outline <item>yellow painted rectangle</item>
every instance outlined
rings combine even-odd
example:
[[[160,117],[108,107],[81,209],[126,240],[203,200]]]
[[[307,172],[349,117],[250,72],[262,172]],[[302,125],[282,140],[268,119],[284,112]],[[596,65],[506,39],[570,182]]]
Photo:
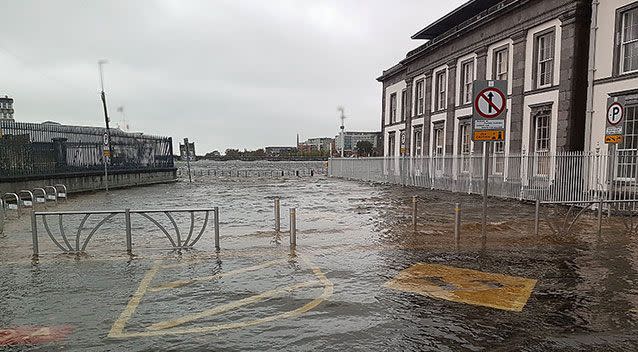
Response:
[[[109,150],[103,150],[103,156],[110,157],[111,155]]]
[[[476,141],[500,141],[504,140],[504,131],[500,130],[487,130],[485,131],[474,131],[473,134],[473,140]]]
[[[490,273],[469,269],[459,268],[437,264],[418,263],[402,271],[394,278],[383,286],[393,289],[420,294],[426,296],[456,302],[488,307],[511,311],[522,311],[529,298],[537,280],[494,273]]]
[[[609,136],[605,136],[605,143],[610,144],[617,144],[622,142],[623,138],[623,136],[621,135],[607,135]]]

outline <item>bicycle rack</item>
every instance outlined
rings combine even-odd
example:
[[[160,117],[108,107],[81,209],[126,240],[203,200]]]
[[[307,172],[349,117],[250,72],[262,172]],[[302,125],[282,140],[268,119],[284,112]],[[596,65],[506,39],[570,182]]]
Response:
[[[35,188],[32,192],[35,198],[34,197],[35,204],[42,204],[46,203],[46,197],[47,195],[45,190],[43,189],[45,188]]]
[[[56,191],[56,195],[58,199],[64,199],[66,202],[67,198],[67,189],[65,185],[61,184],[58,184],[54,186],[54,188]]]
[[[20,200],[20,204],[25,208],[33,208],[34,204],[34,196],[32,192],[28,190],[19,190],[18,195]]]
[[[19,219],[20,215],[20,200],[19,196],[15,193],[5,193],[2,197],[2,199],[4,203],[3,208],[11,210],[15,210]],[[16,201],[14,202],[16,203],[11,203],[6,201],[10,198]]]
[[[48,201],[52,201],[57,202],[57,191],[55,187],[53,186],[46,186],[44,187],[45,191],[46,199]]]

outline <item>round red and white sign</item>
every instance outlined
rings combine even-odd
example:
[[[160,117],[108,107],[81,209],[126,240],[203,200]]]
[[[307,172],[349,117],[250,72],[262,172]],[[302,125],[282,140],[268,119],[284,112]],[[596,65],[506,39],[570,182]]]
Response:
[[[494,87],[488,87],[480,92],[475,98],[474,107],[479,115],[485,118],[494,118],[498,116],[505,111],[506,102],[506,98],[504,93],[500,90]]]
[[[622,105],[620,103],[616,102],[610,105],[607,112],[607,117],[608,121],[611,125],[615,125],[619,124],[622,120],[624,114],[624,110]]]

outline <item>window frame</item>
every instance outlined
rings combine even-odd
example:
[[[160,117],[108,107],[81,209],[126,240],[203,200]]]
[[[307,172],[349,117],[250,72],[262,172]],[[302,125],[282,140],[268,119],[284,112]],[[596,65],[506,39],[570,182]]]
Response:
[[[546,177],[550,176],[551,159],[550,161],[552,142],[552,117],[553,105],[545,105],[532,110],[532,129],[533,133],[531,137],[531,144],[533,160],[533,175],[539,177]],[[543,140],[546,144],[543,148],[539,148],[539,141]],[[541,138],[538,133],[545,129],[546,134]],[[542,117],[546,123],[541,126],[538,125]]]
[[[395,92],[390,94],[389,115],[390,124],[393,124],[397,122],[396,120],[397,114],[397,93]]]
[[[396,146],[396,131],[391,131],[393,132],[388,132],[388,155],[389,157],[393,157],[395,156]]]
[[[623,127],[625,132],[623,140],[617,147],[616,151],[618,154],[614,169],[614,179],[621,181],[635,181],[638,177],[638,161],[635,159],[638,154],[638,133],[633,133],[638,123],[638,102],[630,102],[625,105],[625,109]],[[631,146],[627,147],[627,142],[637,146],[633,148]],[[623,160],[627,160],[631,160],[628,162],[620,162]],[[627,175],[627,170],[629,170],[630,175]],[[622,172],[621,167],[623,167]]]
[[[416,110],[415,108],[416,116],[418,116],[423,115],[425,111],[425,79],[420,79],[416,81],[415,86],[415,102]]]
[[[550,87],[555,84],[554,80],[556,57],[556,27],[552,25],[552,27],[534,34],[533,41],[533,80],[534,88],[539,89]],[[551,36],[551,41],[552,49],[551,51],[552,55],[551,59],[546,59],[541,62],[540,57],[540,53],[541,49],[540,44],[540,40],[548,36]],[[551,64],[547,66],[552,70],[549,76],[549,82],[544,84],[540,82],[542,76],[540,75],[541,64],[549,62]]]
[[[401,122],[405,121],[406,117],[407,107],[406,103],[407,101],[407,89],[403,89],[401,93],[401,101],[400,120]]]
[[[638,64],[635,69],[631,70],[625,70],[625,54],[626,46],[630,44],[638,43],[638,36],[630,41],[625,42],[625,31],[626,17],[629,13],[634,12],[634,16],[638,16],[638,7],[634,7],[624,11],[620,13],[620,29],[619,33],[620,47],[619,66],[621,74],[627,74],[631,73],[638,72]]]
[[[413,126],[413,156],[418,156],[422,155],[423,147],[423,125],[415,125],[417,126]]]
[[[509,44],[505,44],[505,45],[498,47],[493,50],[492,61],[492,76],[494,80],[509,80],[509,75],[510,71],[509,69],[510,51]],[[505,54],[505,62],[503,66],[506,68],[505,72],[499,72],[499,65],[500,61],[498,59],[500,54]],[[504,74],[506,78],[500,78]]]
[[[434,111],[442,111],[447,109],[447,69],[441,69],[443,70],[436,71],[434,75],[435,79],[435,88],[434,107],[435,107]]]
[[[461,88],[460,93],[459,101],[461,105],[471,104],[473,91],[472,92],[475,72],[475,59],[471,58],[461,63],[461,74],[458,80],[461,82],[460,87]]]
[[[471,126],[471,119],[466,119],[459,122],[459,145],[460,167],[460,173],[468,173],[471,171],[472,149]]]

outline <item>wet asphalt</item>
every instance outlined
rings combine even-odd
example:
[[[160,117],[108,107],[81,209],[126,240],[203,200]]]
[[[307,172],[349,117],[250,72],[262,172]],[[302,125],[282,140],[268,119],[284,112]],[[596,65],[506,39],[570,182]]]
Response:
[[[116,218],[98,231],[87,245],[86,256],[62,255],[42,230],[39,235],[42,256],[32,261],[29,216],[7,222],[0,246],[0,329],[20,329],[38,327],[65,327],[65,336],[55,341],[28,344],[0,345],[0,351],[344,351],[634,351],[638,349],[637,246],[627,218],[604,218],[602,235],[597,235],[595,214],[585,213],[567,233],[570,215],[565,208],[542,208],[541,236],[534,236],[534,205],[490,198],[488,234],[484,249],[481,244],[481,199],[474,196],[318,177],[217,177],[195,173],[193,184],[186,182],[183,173],[179,183],[74,195],[68,201],[45,210],[81,210],[220,207],[221,251],[215,252],[212,229],[208,229],[193,251],[172,252],[164,234],[143,218],[133,217],[133,257],[126,254],[122,219]],[[385,284],[416,263],[440,264],[538,280],[521,313],[446,300],[389,288]],[[322,164],[214,163],[196,162],[192,169],[232,168],[256,170],[321,168]],[[293,252],[288,245],[288,208],[297,208],[298,246]],[[462,203],[461,241],[457,250],[453,234],[454,203]],[[273,197],[281,196],[282,232],[279,236],[273,231]],[[418,229],[411,227],[411,196],[418,195]],[[66,234],[73,237],[82,217],[65,219]],[[175,220],[188,233],[190,218],[183,216]],[[51,231],[57,234],[57,218],[50,218]],[[170,230],[171,222],[158,216],[158,221]],[[99,222],[97,217],[86,222],[87,229]],[[4,339],[10,330],[0,330],[0,344]],[[202,224],[204,214],[197,214],[196,223]]]

